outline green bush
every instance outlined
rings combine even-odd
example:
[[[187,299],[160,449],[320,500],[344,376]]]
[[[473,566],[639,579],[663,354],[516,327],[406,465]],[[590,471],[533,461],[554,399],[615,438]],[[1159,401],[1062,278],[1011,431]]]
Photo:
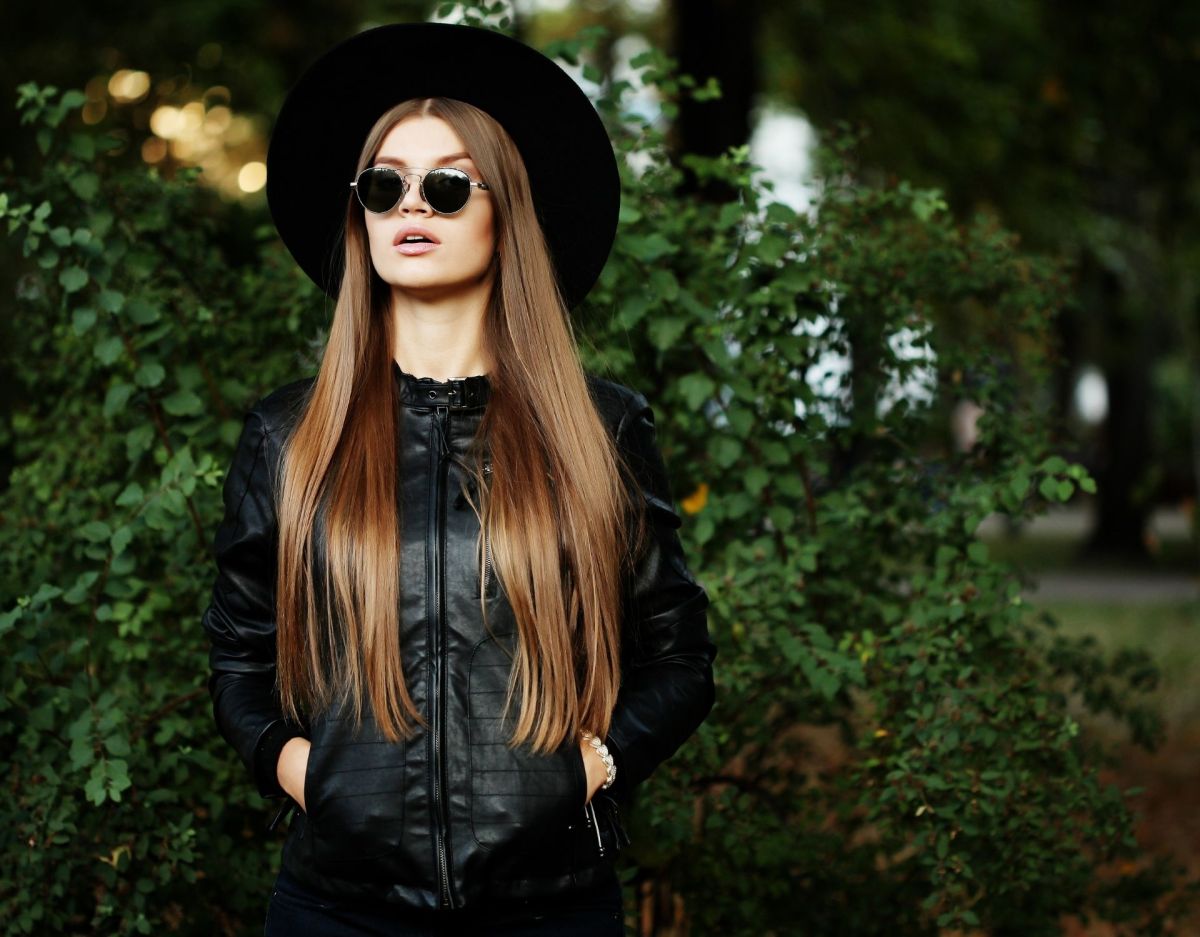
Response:
[[[1066,641],[1019,600],[1019,573],[990,559],[974,530],[990,511],[1026,518],[1093,482],[1052,452],[1037,390],[1046,373],[1048,328],[1067,284],[1055,263],[1019,254],[1012,237],[984,218],[964,230],[950,222],[936,191],[863,187],[852,175],[853,134],[839,134],[827,152],[818,204],[802,215],[773,200],[742,148],[717,159],[684,158],[692,172],[732,184],[740,199],[720,205],[677,194],[682,170],[668,158],[661,130],[628,110],[629,82],[608,85],[599,103],[618,149],[626,189],[616,250],[578,321],[588,366],[644,391],[654,404],[694,571],[708,589],[718,657],[718,704],[696,737],[640,790],[627,815],[635,842],[621,862],[625,876],[682,894],[696,934],[932,934],[945,927],[1022,934],[1056,933],[1063,913],[1087,913],[1156,933],[1170,875],[1139,862],[1126,793],[1100,782],[1101,754],[1072,719],[1070,705],[1114,712],[1148,746],[1161,730],[1137,695],[1156,679],[1143,654],[1105,658],[1090,643]],[[280,845],[240,763],[215,732],[205,682],[208,650],[198,623],[215,574],[208,551],[220,510],[220,486],[245,407],[272,388],[312,369],[327,321],[326,302],[286,255],[264,213],[224,204],[185,170],[169,181],[114,154],[111,134],[78,121],[79,92],[23,85],[17,103],[45,159],[33,176],[10,179],[0,197],[0,220],[23,261],[4,364],[18,402],[2,430],[16,464],[0,497],[1,738],[7,758],[0,916],[5,934],[257,933]],[[656,51],[636,60],[641,83],[663,95],[669,117],[680,94],[711,95]],[[946,428],[952,405],[967,398],[984,407],[976,446],[960,453]],[[546,50],[572,60],[604,36],[595,29]],[[906,381],[925,387],[928,401],[895,395]],[[814,375],[839,359],[851,365],[823,382]],[[895,343],[905,333],[926,358],[913,358]]]

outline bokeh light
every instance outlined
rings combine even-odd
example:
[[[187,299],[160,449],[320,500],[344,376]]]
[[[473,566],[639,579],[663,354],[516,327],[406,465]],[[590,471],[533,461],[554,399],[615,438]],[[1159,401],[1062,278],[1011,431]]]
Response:
[[[150,87],[150,78],[147,72],[136,70],[120,69],[113,73],[108,82],[108,93],[117,101],[121,103],[135,103],[141,100],[148,94]]]
[[[257,160],[244,164],[238,174],[238,184],[242,191],[249,193],[259,191],[265,186],[267,172],[265,163]]]

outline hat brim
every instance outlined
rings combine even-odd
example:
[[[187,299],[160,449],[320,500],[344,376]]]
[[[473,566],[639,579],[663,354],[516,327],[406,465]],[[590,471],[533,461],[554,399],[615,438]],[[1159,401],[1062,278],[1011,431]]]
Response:
[[[301,268],[327,294],[336,298],[341,279],[340,233],[358,155],[369,130],[382,113],[399,102],[414,97],[443,96],[471,103],[496,119],[512,137],[525,163],[537,214],[549,245],[567,307],[575,309],[594,285],[611,251],[616,232],[621,183],[611,140],[594,106],[576,82],[553,60],[517,40],[491,30],[455,24],[405,23],[369,28],[332,48],[311,64],[288,93],[275,121],[268,150],[266,192],[270,213],[284,243]]]

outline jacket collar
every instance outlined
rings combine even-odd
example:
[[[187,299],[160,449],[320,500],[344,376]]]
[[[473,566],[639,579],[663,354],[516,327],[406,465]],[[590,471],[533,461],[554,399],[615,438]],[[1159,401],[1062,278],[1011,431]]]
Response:
[[[429,377],[417,377],[403,370],[393,358],[392,370],[400,396],[401,402],[408,406],[419,407],[447,406],[453,409],[466,409],[484,406],[489,396],[490,382],[486,374],[450,378],[446,381],[438,381]]]

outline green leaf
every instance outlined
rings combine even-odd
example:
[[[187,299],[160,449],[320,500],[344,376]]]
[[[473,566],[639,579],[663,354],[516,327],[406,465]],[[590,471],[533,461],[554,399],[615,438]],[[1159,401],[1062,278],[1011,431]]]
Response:
[[[72,191],[83,201],[88,202],[94,199],[99,190],[99,177],[93,172],[84,172],[70,179],[68,184]]]
[[[68,748],[68,759],[72,768],[77,771],[83,770],[95,763],[95,752],[91,737],[81,736],[73,738]]]
[[[717,230],[724,230],[733,227],[742,221],[745,215],[745,208],[739,203],[735,201],[725,203],[718,212],[716,223]]]
[[[772,202],[767,206],[765,215],[767,223],[791,225],[795,223],[798,219],[796,211],[788,205],[778,202]]]
[[[689,324],[687,320],[681,317],[659,317],[652,321],[649,327],[648,332],[652,344],[657,348],[664,351],[670,349],[678,340]]]
[[[785,443],[775,440],[767,440],[759,444],[759,450],[766,464],[778,467],[785,467],[790,464],[792,457],[788,447]]]
[[[111,550],[115,554],[121,554],[131,542],[134,534],[128,525],[117,528],[113,533],[109,541]]]
[[[58,279],[60,284],[67,293],[73,293],[83,288],[88,283],[88,275],[82,268],[73,265],[61,271]]]
[[[662,234],[654,233],[647,235],[630,234],[626,236],[621,243],[631,256],[644,263],[652,263],[667,255],[676,252],[675,246]]]
[[[99,520],[94,520],[85,524],[78,530],[81,537],[91,542],[101,542],[109,539],[112,532],[110,527],[105,521]]]
[[[63,590],[59,587],[48,583],[41,583],[30,601],[30,606],[35,608],[39,606],[47,604],[54,599],[59,597],[63,594]]]
[[[132,752],[127,737],[120,734],[108,736],[104,741],[104,745],[109,754],[121,758],[127,756]],[[127,770],[124,777],[128,778]]]
[[[618,312],[618,321],[622,328],[628,329],[633,327],[643,319],[646,313],[651,307],[653,303],[653,296],[647,292],[635,294],[627,298]]]
[[[124,344],[119,335],[108,335],[97,339],[93,347],[93,354],[103,365],[110,366],[122,356],[124,349]]]
[[[68,138],[67,149],[70,154],[83,162],[91,162],[95,157],[95,147],[93,138],[87,134],[75,133]]]
[[[75,334],[81,336],[87,333],[95,324],[97,317],[96,310],[89,307],[81,307],[74,310],[72,316],[72,326]]]
[[[111,419],[124,409],[130,397],[136,389],[133,385],[122,382],[110,386],[106,394],[102,410],[103,416],[107,419]]]
[[[63,601],[68,604],[77,605],[86,601],[89,597],[91,588],[99,576],[99,572],[95,570],[87,570],[79,574],[69,590],[63,593]]]
[[[134,481],[127,484],[115,501],[115,504],[120,507],[136,507],[140,505],[145,497],[144,489],[138,482]]]
[[[702,404],[713,396],[716,390],[716,385],[707,375],[694,372],[684,376],[679,381],[679,387],[684,396],[689,409],[696,410],[700,408]]]
[[[162,404],[167,413],[174,416],[189,416],[198,414],[202,412],[203,406],[201,399],[190,390],[182,389],[163,398]]]
[[[673,301],[679,296],[680,290],[679,283],[673,272],[667,269],[660,268],[651,271],[649,278],[650,289],[662,299],[668,301]]]
[[[158,361],[146,361],[135,371],[134,380],[140,387],[151,388],[159,386],[165,378],[165,369]]]
[[[99,295],[98,303],[103,310],[111,314],[116,314],[120,311],[124,303],[124,298],[123,294],[117,291],[109,289],[102,289]]]
[[[760,495],[762,491],[771,480],[771,475],[764,467],[756,465],[747,470],[744,476],[744,483],[747,490],[752,495],[756,497]]]
[[[128,462],[135,463],[150,447],[154,439],[154,428],[147,423],[142,423],[129,431],[125,436],[126,448],[126,458]]]
[[[787,531],[791,530],[795,522],[795,513],[787,506],[780,504],[775,504],[768,509],[767,514],[775,528],[780,531]]]
[[[130,300],[125,304],[126,316],[137,325],[149,325],[159,320],[161,316],[159,308],[145,299],[138,297]]]
[[[92,766],[91,773],[84,789],[87,799],[96,806],[102,805],[107,797],[106,785],[107,777],[103,761],[99,761]]]
[[[742,444],[739,440],[726,436],[711,436],[708,445],[709,454],[720,468],[728,468],[737,462],[741,457],[743,451]]]

